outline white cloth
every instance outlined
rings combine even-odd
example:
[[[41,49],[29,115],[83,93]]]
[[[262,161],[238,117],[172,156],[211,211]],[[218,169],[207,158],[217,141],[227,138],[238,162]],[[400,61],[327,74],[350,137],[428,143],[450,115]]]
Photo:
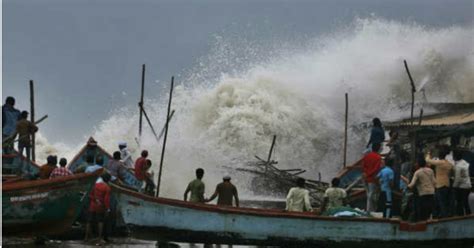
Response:
[[[455,161],[454,166],[454,178],[453,187],[456,188],[470,189],[471,187],[471,181],[469,175],[469,163],[468,163],[464,160],[458,160],[460,161]]]
[[[296,187],[292,187],[289,191],[286,202],[286,210],[289,211],[295,211],[299,212],[308,211],[312,211],[312,209],[309,198],[309,191],[303,188]]]
[[[126,147],[120,150],[121,154],[121,158],[123,163],[124,163],[126,167],[131,168],[135,167],[134,166],[133,160],[131,156],[131,154]]]

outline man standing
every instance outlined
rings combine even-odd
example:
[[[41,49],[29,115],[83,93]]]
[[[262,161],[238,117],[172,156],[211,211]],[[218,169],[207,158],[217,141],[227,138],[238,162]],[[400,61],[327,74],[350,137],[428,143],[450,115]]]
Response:
[[[443,218],[448,217],[449,213],[449,203],[450,183],[449,178],[451,173],[453,169],[453,165],[445,158],[449,154],[448,147],[442,147],[439,153],[439,160],[431,159],[431,155],[429,152],[426,157],[426,162],[434,166],[435,167],[436,189],[435,197],[437,205],[438,205],[439,209],[438,217]]]
[[[369,149],[371,148],[370,145],[379,144],[379,145],[383,142],[385,141],[385,132],[382,126],[382,124],[379,118],[374,118],[372,122],[373,122],[373,125],[370,134],[370,138],[366,147]]]
[[[238,193],[236,187],[230,182],[231,178],[230,176],[224,176],[223,178],[223,182],[217,185],[215,192],[206,202],[209,202],[213,200],[218,196],[217,205],[226,206],[233,206],[233,197],[235,200],[235,206],[239,208],[239,202]]]
[[[20,112],[19,110],[14,108],[15,102],[15,98],[8,96],[6,99],[5,103],[2,107],[2,143],[5,142],[5,145],[3,145],[4,152],[6,153],[10,153],[13,148],[13,140],[9,140],[8,138],[12,138],[14,137],[10,137],[15,133],[16,125]]]
[[[456,214],[459,216],[470,215],[471,213],[470,207],[468,201],[469,196],[472,186],[471,181],[469,175],[469,165],[466,161],[462,159],[463,155],[461,150],[455,150],[453,153],[453,157],[455,162],[454,169],[455,169],[453,186],[456,200]]]
[[[386,161],[385,165],[376,176],[379,181],[381,189],[380,201],[382,205],[383,213],[384,218],[392,218],[392,191],[394,183],[394,173],[392,169],[394,159],[389,158]]]
[[[115,151],[113,154],[113,159],[111,159],[105,167],[110,174],[112,179],[112,181],[114,181],[122,178],[124,171],[123,173],[124,168],[122,166],[122,162],[120,161],[121,157],[121,155],[120,151]]]
[[[324,199],[321,210],[321,213],[323,213],[327,210],[330,210],[331,208],[335,208],[344,206],[347,194],[345,190],[339,187],[340,182],[339,178],[333,178],[331,183],[333,187],[329,187],[325,192],[324,195]]]
[[[43,165],[39,170],[39,178],[42,179],[49,179],[51,174],[53,170],[57,168],[56,163],[57,165],[57,157],[51,155],[47,157],[47,164]]]
[[[189,183],[185,191],[184,196],[184,201],[187,201],[187,197],[189,192],[191,192],[191,195],[189,200],[190,202],[203,203],[205,202],[204,195],[205,189],[205,185],[202,181],[202,179],[204,175],[204,171],[201,167],[195,170],[196,175],[196,179],[195,179]]]
[[[90,236],[91,230],[91,223],[98,223],[98,234],[99,244],[105,244],[103,233],[104,227],[104,222],[107,217],[110,213],[110,194],[111,190],[108,184],[111,178],[110,174],[104,173],[101,177],[95,184],[92,190],[89,195],[90,202],[88,212],[88,221],[86,225],[86,232],[85,241],[88,241]]]
[[[38,127],[31,122],[27,120],[28,116],[28,112],[26,111],[22,111],[20,115],[20,117],[16,125],[16,132],[14,136],[16,136],[17,133],[19,137],[18,140],[18,150],[21,155],[23,155],[23,150],[26,150],[26,156],[29,160],[31,159],[31,155],[30,151],[31,147],[31,135],[38,131]]]
[[[381,167],[382,161],[381,156],[377,153],[380,149],[380,143],[374,143],[372,146],[372,151],[364,156],[363,161],[363,177],[365,181],[367,197],[366,211],[370,213],[376,211],[377,202],[375,178]]]
[[[417,159],[417,164],[419,168],[414,174],[411,182],[409,183],[408,188],[412,189],[416,187],[419,197],[419,202],[415,205],[417,205],[417,215],[417,221],[423,221],[428,220],[432,212],[434,200],[435,186],[436,184],[433,170],[427,167],[426,166],[426,159],[422,156]]]
[[[125,142],[120,142],[119,145],[119,149],[121,153],[122,162],[124,163],[127,168],[133,168],[133,160],[130,152],[127,147],[127,143]]]
[[[59,162],[60,166],[52,171],[50,175],[50,178],[60,177],[65,176],[72,175],[72,172],[67,168],[66,167],[67,162],[66,158],[61,158]]]
[[[294,187],[289,190],[286,201],[286,210],[289,211],[303,212],[304,211],[312,211],[312,209],[309,198],[309,191],[304,188],[305,186],[305,179],[301,178],[298,178],[296,183],[298,187]]]
[[[141,157],[136,160],[135,163],[134,167],[135,175],[138,180],[144,181],[146,178],[146,173],[145,169],[146,161],[148,156],[148,152],[147,150],[143,150],[141,153]]]

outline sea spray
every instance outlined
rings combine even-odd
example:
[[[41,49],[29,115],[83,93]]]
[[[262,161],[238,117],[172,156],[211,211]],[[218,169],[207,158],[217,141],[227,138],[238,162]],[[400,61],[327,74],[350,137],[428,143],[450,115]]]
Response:
[[[472,42],[474,33],[472,27],[429,28],[410,23],[402,23],[375,18],[356,20],[347,28],[308,41],[297,47],[268,45],[275,50],[262,52],[269,57],[261,58],[253,43],[248,44],[227,40],[224,34],[219,37],[216,47],[210,55],[177,84],[172,106],[176,113],[171,123],[164,163],[162,195],[180,199],[187,183],[194,177],[194,170],[199,167],[205,168],[206,195],[212,194],[215,184],[219,182],[224,174],[231,174],[234,182],[245,197],[253,194],[249,183],[253,175],[235,171],[253,159],[255,155],[265,158],[270,146],[272,135],[278,135],[274,159],[279,161],[278,168],[300,168],[309,171],[302,176],[316,179],[319,171],[325,180],[330,180],[342,166],[344,93],[348,92],[350,100],[348,161],[355,161],[359,158],[367,140],[367,130],[358,128],[358,124],[369,121],[377,116],[384,120],[395,119],[409,114],[401,112],[399,106],[410,101],[409,82],[403,66],[403,59],[407,60],[417,85],[426,77],[430,79],[424,86],[426,100],[436,102],[474,102],[474,58]],[[156,142],[146,124],[140,147],[135,141],[138,128],[137,106],[125,106],[113,111],[111,115],[100,123],[91,134],[107,151],[114,152],[120,139],[127,141],[135,159],[142,149],[149,149],[155,173],[160,160],[161,144]],[[161,94],[146,101],[145,106],[155,128],[160,129],[165,123],[167,95]],[[425,101],[418,92],[416,101]],[[244,54],[235,51],[249,51]]]

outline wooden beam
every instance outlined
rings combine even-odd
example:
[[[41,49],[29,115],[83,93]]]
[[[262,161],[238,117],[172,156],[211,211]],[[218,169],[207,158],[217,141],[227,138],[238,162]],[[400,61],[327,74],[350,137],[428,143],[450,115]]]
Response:
[[[30,91],[30,117],[31,123],[35,123],[35,113],[34,94],[34,84],[33,80],[31,80],[29,81]],[[35,151],[36,153],[35,146],[35,133],[32,134],[31,145],[31,158],[27,158],[30,159],[33,161],[35,161]]]
[[[165,132],[163,142],[161,157],[160,162],[158,178],[157,187],[156,197],[159,197],[160,187],[161,182],[162,170],[164,158],[168,132],[169,128],[170,112],[172,99],[172,95],[174,86],[174,77],[172,77],[171,80],[171,84],[169,96],[169,100],[166,118]]]
[[[152,132],[154,135],[158,143],[159,139],[153,126],[150,119],[149,118],[147,114],[147,113],[143,107],[142,105],[142,111],[141,111],[144,115],[152,131]]]

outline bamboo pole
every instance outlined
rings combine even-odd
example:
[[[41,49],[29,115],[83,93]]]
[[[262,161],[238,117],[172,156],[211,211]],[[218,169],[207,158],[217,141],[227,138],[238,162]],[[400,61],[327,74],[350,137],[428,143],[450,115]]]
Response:
[[[145,64],[143,64],[142,67],[142,72],[141,89],[141,95],[139,105],[139,112],[140,110],[139,119],[139,136],[141,139],[142,131],[142,121],[144,109],[143,110],[144,94],[145,74]]]
[[[31,123],[35,123],[35,113],[34,94],[34,84],[33,80],[31,80],[29,81],[30,91],[30,117]],[[31,158],[27,158],[30,159],[35,162],[35,133],[32,134],[31,145]]]
[[[160,162],[158,178],[157,187],[156,197],[159,197],[160,187],[161,182],[162,170],[165,152],[167,137],[168,132],[169,128],[170,112],[172,99],[172,95],[174,86],[174,75],[171,79],[171,83],[168,106],[166,119],[165,132],[163,142],[161,157]]]
[[[414,156],[416,160],[417,151],[416,147],[417,141],[417,134],[415,129],[414,131],[414,135],[413,133],[414,139],[413,137],[414,142],[413,140],[414,150]],[[423,113],[423,108],[421,108],[420,111],[420,113],[418,121],[417,128],[419,128],[420,127],[422,123]]]
[[[348,93],[345,93],[345,120],[344,137],[344,148],[343,161],[343,165],[344,169],[346,167],[347,155],[347,144],[348,126]]]
[[[415,163],[416,155],[416,144],[414,128],[414,108],[415,96],[416,88],[407,63],[405,59],[404,61],[404,65],[410,81],[411,87],[411,113],[410,117],[411,127],[411,145],[412,149],[411,154],[411,161],[413,165]]]
[[[265,168],[265,174],[267,173],[268,167],[268,166],[270,163],[271,158],[273,151],[276,139],[276,135],[274,135],[273,138],[272,142],[268,156],[267,161]]]

